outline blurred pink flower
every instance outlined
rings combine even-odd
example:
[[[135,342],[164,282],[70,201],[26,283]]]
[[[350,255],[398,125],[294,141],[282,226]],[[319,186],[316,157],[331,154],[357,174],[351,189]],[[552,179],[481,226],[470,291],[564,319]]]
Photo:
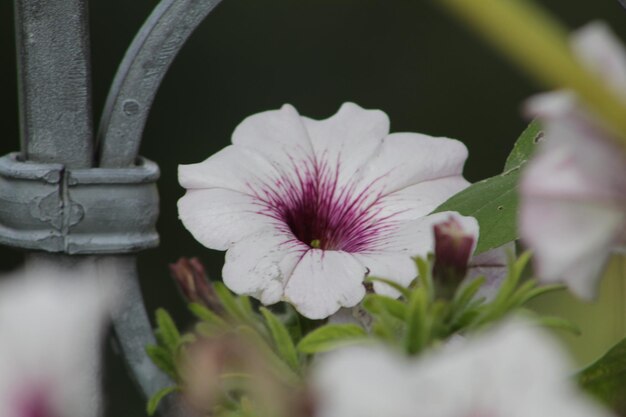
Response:
[[[538,118],[543,125],[544,138],[537,155],[529,163],[523,174],[521,185],[520,230],[524,243],[533,250],[537,274],[546,282],[565,282],[579,297],[590,298],[595,294],[599,278],[612,249],[625,242],[626,234],[626,154],[616,143],[610,132],[583,107],[572,92],[553,92],[534,97],[527,104],[529,114]],[[626,99],[626,50],[603,23],[594,23],[577,32],[572,38],[572,48],[586,66],[600,76]]]
[[[179,166],[179,181],[188,191],[178,204],[180,219],[196,239],[209,248],[228,251],[223,272],[224,282],[233,292],[255,296],[267,305],[283,300],[292,303],[298,311],[309,318],[325,318],[343,307],[355,306],[365,295],[363,279],[368,274],[393,280],[403,285],[408,285],[417,273],[412,257],[425,254],[433,249],[432,225],[447,217],[448,213],[428,214],[442,202],[469,184],[461,175],[468,149],[458,141],[412,133],[389,133],[389,120],[385,113],[377,110],[366,110],[347,102],[330,118],[318,121],[303,117],[290,105],[248,117],[235,130],[231,145],[199,164]],[[376,292],[393,293],[390,287],[377,282],[374,287]]]
[[[97,417],[100,413],[100,346],[106,321],[111,313],[114,298],[109,283],[100,285],[92,277],[51,271],[51,269],[33,271],[4,279],[0,286],[0,416],[5,417]]]

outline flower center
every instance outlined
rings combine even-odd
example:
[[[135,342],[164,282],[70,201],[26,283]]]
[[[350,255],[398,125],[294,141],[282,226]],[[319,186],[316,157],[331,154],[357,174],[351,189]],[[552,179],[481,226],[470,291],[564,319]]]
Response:
[[[301,204],[294,205],[286,208],[282,214],[285,223],[296,238],[301,242],[313,248],[325,250],[341,250],[345,239],[345,226],[340,220],[332,215],[331,206],[334,206],[333,202],[322,203],[313,195],[304,195]]]
[[[339,250],[349,252],[360,252],[368,249],[386,233],[380,233],[391,225],[380,216],[381,208],[378,202],[380,196],[373,190],[373,186],[357,188],[354,184],[348,184],[342,187],[338,185],[337,177],[338,167],[332,170],[321,167],[299,167],[298,174],[293,178],[282,178],[274,183],[271,190],[264,190],[263,200],[267,209],[264,213],[280,221],[299,241],[312,248],[326,250]]]

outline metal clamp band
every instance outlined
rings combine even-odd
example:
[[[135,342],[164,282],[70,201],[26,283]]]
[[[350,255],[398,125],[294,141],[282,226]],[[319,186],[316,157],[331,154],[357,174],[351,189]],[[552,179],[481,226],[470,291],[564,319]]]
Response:
[[[17,152],[0,157],[0,243],[17,247],[72,254],[106,254],[129,253],[157,246],[159,241],[155,226],[158,215],[158,194],[156,182],[159,176],[159,168],[155,163],[140,157],[137,165],[129,168],[106,168],[70,169],[58,164],[44,164],[20,161]]]

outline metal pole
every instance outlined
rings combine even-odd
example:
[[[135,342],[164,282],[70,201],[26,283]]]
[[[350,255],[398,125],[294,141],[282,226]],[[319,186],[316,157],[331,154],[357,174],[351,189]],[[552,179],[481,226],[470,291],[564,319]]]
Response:
[[[87,0],[15,0],[17,50],[18,60],[18,82],[20,106],[21,148],[23,159],[36,162],[49,162],[60,163],[72,168],[91,167],[93,160],[93,144],[91,106],[91,89]]]

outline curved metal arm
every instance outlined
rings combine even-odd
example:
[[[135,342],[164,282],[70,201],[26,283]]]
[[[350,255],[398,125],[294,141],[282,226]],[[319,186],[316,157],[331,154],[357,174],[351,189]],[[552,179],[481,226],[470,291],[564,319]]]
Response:
[[[154,98],[164,75],[189,36],[221,0],[162,0],[152,13],[135,38],[125,56],[116,75],[105,105],[97,138],[99,150],[99,167],[125,167],[133,164],[137,155],[145,124]]]
[[[190,35],[221,0],[163,0],[154,10],[138,33],[121,63],[108,96],[101,120],[98,141],[100,167],[128,167],[135,163],[145,124],[153,101],[162,80],[172,62]],[[171,381],[152,364],[145,353],[145,346],[154,342],[151,326],[143,304],[134,257],[118,256],[111,259],[127,282],[125,305],[121,314],[113,319],[116,336],[130,371],[146,397],[154,395],[157,391],[170,385]],[[173,398],[161,405],[160,411],[164,415],[181,417],[189,414]]]

